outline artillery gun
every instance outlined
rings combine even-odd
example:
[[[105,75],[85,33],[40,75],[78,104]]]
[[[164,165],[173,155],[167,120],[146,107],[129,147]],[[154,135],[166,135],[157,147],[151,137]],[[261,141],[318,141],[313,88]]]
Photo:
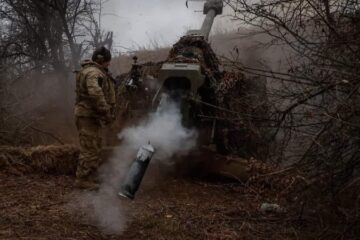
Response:
[[[253,125],[249,127],[252,123],[243,118],[246,114],[251,115],[255,113],[250,111],[252,103],[244,97],[248,90],[245,76],[240,72],[231,72],[223,71],[220,62],[211,47],[208,41],[214,20],[217,16],[222,14],[224,5],[222,0],[206,0],[203,7],[204,19],[200,29],[190,30],[174,44],[165,62],[140,64],[135,61],[132,69],[126,78],[128,83],[140,83],[137,91],[125,97],[130,101],[133,116],[144,116],[147,109],[155,110],[162,106],[168,97],[179,105],[181,112],[183,126],[191,128],[196,128],[199,133],[199,145],[215,147],[218,152],[235,154],[246,158],[259,155],[257,144],[261,138]],[[152,82],[156,82],[157,88],[152,90],[147,86],[148,80],[145,76],[149,74],[153,76]],[[227,119],[235,119],[232,123]],[[230,98],[240,98],[234,100]]]
[[[219,62],[208,41],[209,36],[215,17],[223,13],[223,4],[222,0],[208,0],[204,2],[203,11],[205,18],[200,29],[190,30],[173,46],[166,61],[158,63],[154,63],[138,64],[135,56],[134,63],[130,72],[121,77],[127,88],[125,99],[121,99],[118,101],[121,105],[128,101],[126,108],[131,108],[130,114],[134,119],[146,115],[146,110],[150,109],[155,110],[163,105],[165,93],[172,100],[180,105],[182,115],[183,125],[187,127],[196,127],[197,117],[202,111],[210,110],[198,103],[203,102],[215,104],[215,94],[216,82],[222,78],[222,74],[220,70]],[[154,76],[149,83],[148,75]],[[155,89],[148,85],[156,86]],[[210,123],[212,129],[213,122]],[[141,99],[138,98],[141,94]],[[211,142],[210,138],[206,137]]]
[[[196,127],[200,134],[200,138],[201,144],[209,144],[214,142],[215,132],[215,120],[204,121],[198,117],[201,115],[213,115],[212,110],[200,103],[204,103],[216,105],[215,94],[216,83],[222,76],[218,60],[208,42],[209,36],[215,17],[222,14],[223,10],[223,4],[222,0],[208,0],[204,3],[203,12],[205,18],[200,29],[190,30],[175,44],[170,52],[168,59],[163,63],[159,72],[159,88],[154,97],[152,103],[153,107],[157,107],[162,105],[162,97],[164,94],[173,101],[177,102],[180,106],[183,125],[187,127]]]

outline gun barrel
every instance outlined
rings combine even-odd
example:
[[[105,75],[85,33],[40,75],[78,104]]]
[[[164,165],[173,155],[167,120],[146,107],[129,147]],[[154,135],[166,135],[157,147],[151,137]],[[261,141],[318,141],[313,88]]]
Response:
[[[217,14],[216,15],[216,11],[214,9],[210,9],[206,15],[206,16],[203,22],[201,29],[201,31],[205,39],[208,40],[209,35],[215,18]]]

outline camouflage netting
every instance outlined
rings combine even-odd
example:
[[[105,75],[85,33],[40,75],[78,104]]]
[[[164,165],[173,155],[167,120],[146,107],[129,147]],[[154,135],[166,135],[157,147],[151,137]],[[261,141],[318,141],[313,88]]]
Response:
[[[260,127],[261,119],[265,118],[266,111],[264,102],[266,99],[262,94],[262,90],[257,85],[260,81],[257,79],[245,77],[245,75],[238,71],[228,72],[221,72],[219,68],[220,62],[208,42],[201,38],[197,38],[185,36],[176,43],[171,50],[167,62],[192,62],[201,64],[203,73],[206,76],[205,87],[208,88],[202,96],[202,101],[212,104],[214,107],[207,106],[207,111],[202,111],[206,115],[210,115],[217,119],[217,128],[216,141],[222,153],[233,154],[246,158],[255,157],[261,159],[265,159],[267,154],[267,148],[264,139],[264,134]],[[215,99],[214,97],[205,95],[215,95]]]
[[[53,174],[73,174],[75,173],[78,160],[79,151],[78,147],[71,145],[60,145],[58,146],[52,145],[41,146],[25,148],[19,147],[0,146],[0,168],[17,174],[36,172],[41,172]]]
[[[265,159],[268,153],[268,151],[265,134],[261,126],[263,120],[266,116],[266,110],[264,107],[266,103],[265,99],[263,99],[264,103],[256,100],[257,99],[256,95],[261,95],[261,93],[252,93],[251,79],[246,78],[241,72],[226,72],[221,80],[216,87],[217,104],[221,109],[215,112],[218,118],[218,130],[217,135],[220,146],[220,152],[235,154],[246,158],[253,157],[260,159]]]
[[[169,56],[167,60],[169,62],[177,62],[200,63],[204,71],[205,69],[209,70],[213,73],[219,73],[219,69],[220,63],[208,42],[201,38],[197,38],[186,36],[184,36],[176,43],[170,51]]]

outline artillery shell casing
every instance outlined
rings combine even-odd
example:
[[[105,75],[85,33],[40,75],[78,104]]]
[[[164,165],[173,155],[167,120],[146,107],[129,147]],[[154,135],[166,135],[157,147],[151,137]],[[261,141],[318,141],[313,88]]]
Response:
[[[135,194],[137,191],[139,187],[144,176],[150,161],[154,153],[154,148],[149,144],[147,145],[141,146],[138,152],[136,157],[132,163],[127,174],[123,183],[120,192],[117,194],[120,196],[132,199],[134,199]]]

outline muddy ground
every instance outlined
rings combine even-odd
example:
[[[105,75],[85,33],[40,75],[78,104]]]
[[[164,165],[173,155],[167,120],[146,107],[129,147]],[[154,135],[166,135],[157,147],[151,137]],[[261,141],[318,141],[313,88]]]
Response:
[[[276,213],[263,213],[259,209],[262,202],[272,202],[276,199],[274,194],[262,187],[253,186],[221,181],[212,178],[182,177],[167,176],[141,188],[134,201],[119,199],[118,203],[127,209],[127,218],[128,222],[125,230],[119,235],[105,233],[102,229],[86,220],[82,215],[72,209],[69,204],[80,191],[74,188],[74,176],[36,174],[16,175],[2,171],[0,175],[0,239],[167,239],[334,239],[328,229],[319,230],[316,220],[304,216],[301,208],[291,207],[285,200],[277,199],[286,210]]]

